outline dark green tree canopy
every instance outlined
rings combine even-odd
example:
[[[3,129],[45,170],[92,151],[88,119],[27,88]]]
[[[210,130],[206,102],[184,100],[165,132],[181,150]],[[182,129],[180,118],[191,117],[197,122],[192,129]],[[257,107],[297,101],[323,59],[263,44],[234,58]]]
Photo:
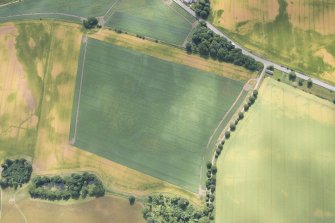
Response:
[[[32,170],[32,166],[30,162],[29,162],[25,159],[19,159],[13,160],[7,159],[2,163],[1,167],[3,168],[1,175],[1,179],[0,183],[2,188],[6,188],[8,187],[15,188],[15,189],[25,183],[29,182],[31,176]]]
[[[199,53],[201,56],[206,57],[210,56],[214,59],[218,59],[218,60],[244,67],[249,70],[253,71],[257,71],[263,69],[263,65],[255,60],[251,57],[243,54],[241,49],[236,48],[232,43],[225,38],[214,33],[208,28],[205,22],[200,22],[194,33],[192,37],[192,42],[187,44],[187,52]]]

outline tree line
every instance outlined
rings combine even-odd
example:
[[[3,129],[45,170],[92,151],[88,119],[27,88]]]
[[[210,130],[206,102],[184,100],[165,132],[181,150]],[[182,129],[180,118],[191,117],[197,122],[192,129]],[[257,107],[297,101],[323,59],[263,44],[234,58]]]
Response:
[[[3,189],[8,188],[12,188],[16,189],[21,186],[25,183],[29,182],[32,172],[32,166],[30,162],[29,162],[25,159],[18,159],[14,160],[6,159],[1,165],[2,169],[1,176],[0,185]]]
[[[206,58],[210,57],[217,60],[233,64],[244,67],[251,71],[258,71],[263,69],[263,64],[257,61],[253,58],[249,56],[243,54],[241,49],[236,48],[233,44],[224,37],[218,35],[208,28],[205,22],[200,22],[196,28],[192,36],[192,40],[186,44],[186,51],[189,53],[197,53],[201,56]]]
[[[55,200],[67,200],[71,198],[76,199],[90,197],[100,197],[105,195],[105,190],[103,185],[100,179],[93,174],[85,172],[81,174],[74,173],[68,176],[37,176],[32,179],[32,183],[29,189],[29,193],[32,198],[37,198],[41,199],[54,201]]]
[[[214,220],[214,212],[213,214],[214,207],[207,207],[202,210],[198,208],[191,204],[187,199],[176,196],[174,197],[167,196],[160,194],[149,196],[144,203],[143,215],[148,223],[159,223],[163,222],[176,223],[182,223],[186,222],[191,223],[208,223],[212,222],[209,216]]]

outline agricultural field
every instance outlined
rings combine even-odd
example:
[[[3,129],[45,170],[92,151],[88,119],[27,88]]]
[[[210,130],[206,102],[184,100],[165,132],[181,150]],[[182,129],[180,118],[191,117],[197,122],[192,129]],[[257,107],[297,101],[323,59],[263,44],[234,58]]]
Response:
[[[262,85],[256,102],[250,110],[233,135],[224,146],[223,152],[218,161],[218,168],[216,200],[216,218],[217,222],[233,223],[238,222],[277,223],[309,222],[330,223],[335,221],[335,198],[333,193],[335,172],[334,158],[335,154],[335,105],[329,102],[280,82],[267,78]]]
[[[144,223],[145,222],[142,216],[142,206],[137,203],[132,206],[130,206],[127,200],[113,196],[107,196],[102,198],[79,202],[81,203],[55,203],[29,199],[25,187],[17,192],[11,191],[2,192],[2,211],[0,219],[2,223],[25,222],[48,222],[52,223],[75,222],[91,223],[93,222],[110,223],[112,218],[114,222]]]
[[[236,1],[232,0],[212,0],[212,12],[211,19],[216,26],[219,27],[235,40],[252,51],[276,62],[306,73],[322,79],[331,83],[335,83],[335,27],[333,22],[335,17],[335,2],[326,0],[314,1],[316,0],[272,0],[260,1],[254,0],[244,1],[240,0]]]
[[[0,7],[0,21],[8,21],[28,19],[51,18],[63,19],[73,21],[80,22],[81,17],[103,16],[111,6],[117,0],[73,0],[69,1],[65,0],[52,1],[48,0],[25,0],[20,2],[3,7]]]
[[[89,38],[82,48],[82,65],[78,71],[76,92],[73,109],[70,140],[77,147],[91,152],[121,164],[182,187],[194,192],[198,191],[200,169],[203,162],[204,150],[211,134],[242,89],[243,83],[181,65],[165,61],[138,52]]]
[[[107,22],[106,25],[115,28],[119,28],[128,32],[148,36],[152,38],[160,40],[178,45],[182,45],[184,43],[195,24],[195,18],[191,16],[179,6],[171,0],[140,0],[136,1],[128,0],[118,1],[105,18]]]

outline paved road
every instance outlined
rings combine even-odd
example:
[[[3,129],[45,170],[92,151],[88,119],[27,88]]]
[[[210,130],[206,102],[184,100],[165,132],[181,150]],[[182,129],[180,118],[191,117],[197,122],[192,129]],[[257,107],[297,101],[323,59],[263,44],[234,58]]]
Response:
[[[207,21],[205,21],[207,25],[207,27],[217,34],[224,37],[230,41],[231,41],[234,46],[242,50],[243,54],[247,55],[264,64],[265,67],[272,65],[276,69],[284,72],[287,73],[291,72],[291,69],[282,66],[271,61],[254,54],[244,48],[236,43],[231,39]],[[311,79],[312,80],[314,84],[318,85],[330,90],[335,91],[335,86],[333,86],[322,81],[314,78],[312,78],[302,73],[296,72],[295,72],[298,78],[305,80]],[[172,0],[179,5],[186,11],[190,14],[195,17],[197,17],[194,11],[182,2],[179,0]],[[263,75],[260,76],[260,77],[261,78]],[[261,73],[264,74],[264,70],[263,73]]]

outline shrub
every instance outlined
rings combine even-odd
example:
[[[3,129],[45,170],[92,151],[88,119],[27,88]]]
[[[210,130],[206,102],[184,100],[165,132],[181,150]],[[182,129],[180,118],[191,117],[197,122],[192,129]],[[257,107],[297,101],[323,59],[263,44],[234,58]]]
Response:
[[[130,195],[128,199],[130,204],[130,205],[134,205],[136,199],[134,195]]]
[[[224,145],[220,144],[219,143],[218,148],[221,152],[223,150],[223,146]]]
[[[211,169],[212,165],[211,161],[207,161],[206,165],[207,167],[207,169]]]
[[[333,102],[335,105],[335,99],[334,97]]]
[[[269,70],[274,71],[274,67],[275,66],[271,65],[266,68]]]
[[[307,84],[308,88],[311,88],[313,84],[313,83],[312,79],[308,79]]]
[[[229,139],[231,134],[229,130],[225,132],[225,138],[228,139]]]
[[[87,29],[91,29],[97,27],[98,23],[98,19],[94,17],[90,17],[92,18],[89,18],[83,21],[83,26]]]
[[[301,78],[298,82],[299,86],[303,86],[303,80]]]
[[[225,140],[222,140],[221,143],[221,145],[224,145],[225,144]],[[335,99],[334,98],[334,100],[335,100]]]
[[[244,117],[244,113],[243,112],[239,112],[238,116],[241,121]]]
[[[289,80],[294,81],[296,80],[296,73],[293,71],[292,70],[289,74]]]
[[[235,123],[231,123],[233,124],[230,124],[230,129],[231,131],[235,131],[236,130],[236,126]]]
[[[248,111],[250,106],[248,105],[250,104],[245,104],[244,107],[244,111]]]

